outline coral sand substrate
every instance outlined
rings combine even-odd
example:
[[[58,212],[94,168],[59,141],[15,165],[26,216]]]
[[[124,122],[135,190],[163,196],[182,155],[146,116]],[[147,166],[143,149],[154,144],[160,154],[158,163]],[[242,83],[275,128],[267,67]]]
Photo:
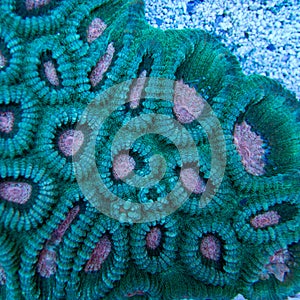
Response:
[[[202,30],[162,30],[153,28],[145,21],[143,1],[135,0],[67,0],[2,0],[0,6],[0,299],[187,299],[230,299],[239,293],[250,299],[283,299],[300,291],[300,106],[294,95],[275,81],[259,75],[244,76],[235,57],[214,37]],[[126,126],[126,133],[115,146],[114,137]],[[115,197],[126,200],[124,205],[107,201]],[[102,182],[100,186],[94,181],[96,169]],[[157,208],[147,220],[143,219],[153,206]],[[133,184],[135,178],[146,179],[142,185]],[[160,176],[158,181],[152,180],[150,175]],[[135,205],[142,207],[142,211],[134,210]]]

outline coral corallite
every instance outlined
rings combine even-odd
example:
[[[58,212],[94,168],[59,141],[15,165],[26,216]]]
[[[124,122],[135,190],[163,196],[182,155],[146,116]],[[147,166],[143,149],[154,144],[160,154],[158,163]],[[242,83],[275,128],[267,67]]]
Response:
[[[204,105],[204,99],[198,95],[195,89],[192,89],[182,81],[177,81],[175,87],[174,106],[173,110],[179,122],[184,123],[190,123],[199,117],[203,109]]]
[[[102,79],[104,74],[108,69],[112,61],[115,50],[113,43],[110,43],[107,48],[106,52],[105,53],[99,60],[96,65],[93,69],[90,75],[90,81],[92,86],[94,87],[99,84]]]
[[[257,134],[251,130],[251,126],[244,121],[240,124],[236,124],[234,134],[234,142],[241,157],[243,164],[248,173],[258,176],[262,175],[266,172],[264,170],[265,164],[264,159],[265,151],[263,147],[263,141],[261,137]]]
[[[129,101],[130,105],[130,108],[133,109],[138,107],[141,97],[143,89],[145,85],[147,78],[147,71],[145,70],[143,70],[134,84],[130,91]]]
[[[48,278],[52,275],[55,274],[57,267],[56,261],[57,259],[57,255],[55,251],[47,249],[43,249],[41,253],[40,254],[39,259],[37,265],[37,272],[43,277]]]
[[[88,43],[90,43],[97,39],[103,32],[106,29],[107,25],[99,18],[95,18],[91,23],[88,28],[87,33],[87,39]]]
[[[32,189],[31,185],[25,182],[4,182],[0,183],[0,197],[5,200],[16,203],[21,204],[23,204],[27,202],[31,196]]]
[[[7,62],[6,58],[5,57],[0,50],[0,69],[5,67],[5,66]]]
[[[221,255],[221,244],[219,240],[219,239],[212,235],[207,235],[201,240],[200,249],[201,252],[204,257],[212,260],[217,261],[220,259]]]
[[[199,194],[204,192],[205,190],[205,183],[203,179],[196,173],[194,169],[190,168],[186,168],[181,171],[180,178],[183,184],[187,190],[196,194]]]
[[[262,214],[260,214],[251,219],[251,225],[255,228],[263,228],[269,226],[278,224],[278,223],[280,219],[280,215],[275,211],[269,211]]]
[[[26,0],[26,9],[30,11],[30,10],[37,9],[46,5],[50,3],[52,1],[50,0]]]
[[[69,227],[80,211],[80,207],[78,205],[74,207],[68,212],[68,213],[66,217],[52,233],[50,238],[47,242],[46,246],[53,245],[51,246],[58,245],[61,241],[63,236]]]
[[[115,179],[123,179],[129,175],[135,167],[135,162],[133,158],[126,154],[120,154],[116,156],[113,161],[113,172]]]
[[[9,112],[0,112],[0,131],[6,133],[10,133],[12,131],[14,124],[14,114],[12,112],[8,111]]]
[[[59,138],[58,145],[59,148],[62,153],[67,157],[76,154],[82,145],[84,141],[84,135],[81,131],[75,130],[68,130],[64,132],[63,132]]]
[[[0,285],[5,285],[6,281],[6,275],[4,270],[0,265]]]
[[[149,249],[154,250],[158,247],[161,241],[162,236],[162,232],[161,232],[160,228],[156,227],[152,227],[154,228],[151,228],[150,232],[147,233],[146,240],[146,244]]]
[[[59,86],[59,80],[55,67],[54,63],[52,61],[49,61],[45,62],[43,66],[44,66],[44,71],[46,76],[50,83],[51,84],[55,86]]]
[[[111,251],[112,246],[109,237],[106,235],[102,236],[99,241],[96,245],[93,251],[89,260],[86,264],[85,268],[85,272],[92,272],[100,270],[102,264],[104,263]]]

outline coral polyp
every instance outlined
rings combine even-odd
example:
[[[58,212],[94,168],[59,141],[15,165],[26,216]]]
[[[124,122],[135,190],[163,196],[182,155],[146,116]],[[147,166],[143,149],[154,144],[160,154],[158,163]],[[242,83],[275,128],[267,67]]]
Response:
[[[88,28],[87,33],[87,39],[88,43],[90,43],[97,39],[101,34],[102,36],[103,31],[106,29],[107,25],[99,18],[94,18],[96,19],[93,19]]]
[[[92,254],[89,260],[86,264],[85,268],[85,272],[91,272],[100,270],[101,268],[102,263],[106,260],[109,255],[111,251],[111,243],[109,237],[106,235],[102,236],[94,249]]]
[[[82,145],[84,140],[84,135],[81,131],[75,130],[67,130],[60,135],[58,142],[58,147],[61,152],[67,157],[76,154]]]
[[[7,59],[6,58],[2,53],[1,51],[0,54],[0,67],[1,69],[4,68],[7,63]]]
[[[26,91],[24,85],[10,87],[3,85],[0,94],[0,149],[1,157],[9,157],[11,158],[20,156],[33,149],[33,140],[37,130],[37,125],[39,121],[39,110],[38,99],[32,94]]]
[[[154,250],[159,246],[161,241],[162,235],[161,229],[158,227],[154,227],[152,228],[151,228],[150,232],[147,233],[146,240],[146,244],[148,249]]]
[[[26,4],[25,2],[26,8],[27,10],[31,10],[35,9],[40,8],[50,3],[51,0],[26,0]]]
[[[116,180],[117,179],[122,179],[129,175],[131,173],[135,166],[135,162],[133,158],[128,155],[124,154],[120,154],[114,158],[113,165],[113,174]]]
[[[25,203],[30,199],[32,190],[32,186],[29,184],[25,182],[2,182],[0,185],[0,197],[5,200],[16,203],[20,204],[24,204]]]
[[[1,0],[0,6],[0,299],[36,300],[43,299],[91,300],[106,299],[231,299],[239,293],[250,299],[284,299],[300,291],[300,105],[294,95],[276,82],[263,76],[243,74],[236,58],[213,36],[202,30],[162,30],[153,28],[145,21],[144,0]]]
[[[280,215],[275,211],[268,211],[266,212],[258,215],[251,219],[251,225],[255,228],[262,228],[273,225],[278,224],[278,223],[280,219]]]
[[[103,78],[103,74],[107,71],[112,61],[112,60],[115,50],[113,43],[110,43],[107,47],[106,51],[102,57],[99,60],[96,65],[92,70],[90,76],[89,76],[91,84],[93,87],[97,86],[102,79]]]
[[[185,168],[187,169],[182,169],[180,175],[181,180],[186,189],[193,193],[198,194],[203,193],[205,190],[205,183],[203,179],[191,168]]]
[[[9,111],[5,111],[7,112],[0,112],[0,131],[4,133],[10,133],[12,131],[14,124],[14,116],[13,112]]]
[[[160,273],[170,267],[174,264],[177,248],[178,221],[177,218],[167,218],[158,222],[146,223],[140,225],[138,224],[134,226],[131,231],[131,239],[130,243],[131,247],[131,254],[132,258],[139,269],[144,270],[150,273]]]
[[[176,82],[174,100],[174,106],[173,110],[179,122],[184,123],[190,123],[199,117],[203,109],[204,104],[203,103],[204,99],[198,96],[195,89],[191,89],[188,85],[186,85],[181,81]]]
[[[246,171],[253,175],[257,176],[265,174],[264,168],[265,164],[264,160],[265,152],[266,152],[263,146],[263,141],[260,136],[255,133],[251,131],[251,126],[244,121],[240,124],[236,124],[234,132],[234,141],[241,158]]]
[[[201,240],[200,250],[202,254],[205,258],[217,261],[220,259],[221,255],[221,244],[220,240],[213,235],[209,234],[211,235],[208,235]]]

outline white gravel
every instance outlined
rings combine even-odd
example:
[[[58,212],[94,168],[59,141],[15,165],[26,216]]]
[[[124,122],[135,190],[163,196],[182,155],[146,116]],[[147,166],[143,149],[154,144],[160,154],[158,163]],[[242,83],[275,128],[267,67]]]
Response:
[[[241,63],[243,69],[246,74],[256,73],[268,76],[279,81],[286,87],[295,92],[298,98],[300,97],[300,0],[279,0],[275,1],[269,0],[194,0],[199,3],[194,6],[194,10],[190,12],[189,0],[146,0],[146,17],[149,23],[155,27],[160,27],[161,29],[174,28],[199,28],[204,29],[221,37],[221,39],[232,51],[238,58]]]

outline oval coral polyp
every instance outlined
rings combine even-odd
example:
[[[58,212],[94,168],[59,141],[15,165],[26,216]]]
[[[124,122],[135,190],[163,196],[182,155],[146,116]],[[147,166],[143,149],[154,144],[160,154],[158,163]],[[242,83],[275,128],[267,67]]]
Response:
[[[205,183],[203,179],[198,175],[194,169],[190,168],[185,168],[187,169],[183,169],[180,174],[180,178],[184,186],[187,190],[196,194],[200,194],[204,192],[205,190]]]
[[[54,63],[50,60],[43,64],[44,68],[45,75],[48,80],[50,84],[56,86],[56,87],[59,86],[59,80],[58,76]]]
[[[25,182],[4,182],[0,183],[0,197],[7,201],[19,204],[23,204],[27,202],[30,199],[32,191],[32,186],[29,184]]]
[[[258,176],[263,175],[265,172],[264,168],[265,166],[264,158],[265,154],[265,150],[263,147],[264,142],[262,138],[256,133],[251,130],[251,126],[245,121],[240,124],[236,124],[234,131],[234,143],[236,146],[237,150],[241,157],[242,162],[247,172],[253,175]]]
[[[185,124],[190,123],[199,117],[204,107],[204,100],[202,97],[198,96],[195,89],[190,87],[181,80],[176,82],[175,86],[174,99],[174,106],[173,110],[179,122]]]
[[[0,50],[0,70],[5,67],[7,63],[7,59],[5,57]]]
[[[257,229],[258,228],[263,228],[274,225],[278,224],[281,217],[278,213],[277,211],[270,211],[263,213],[256,216],[251,219],[250,222],[253,227]]]
[[[12,131],[14,124],[14,114],[11,112],[9,111],[5,111],[7,112],[0,112],[0,132],[6,133],[10,133]]]
[[[116,180],[117,179],[121,179],[121,180],[125,178],[132,172],[135,167],[135,162],[133,158],[126,154],[120,154],[114,158],[113,167],[113,174]]]
[[[96,245],[89,260],[86,264],[85,268],[85,272],[91,272],[98,271],[100,270],[102,265],[109,255],[111,251],[112,245],[110,240],[108,236],[104,234],[104,236],[100,238],[99,242]]]
[[[206,258],[211,260],[218,261],[221,257],[221,243],[219,239],[214,236],[214,235],[211,234],[204,237],[201,242],[200,249],[202,255]]]
[[[52,1],[50,0],[26,0],[25,6],[26,4],[26,8],[29,12],[31,10],[40,8],[50,3]]]
[[[107,25],[99,18],[94,18],[90,24],[87,31],[87,39],[88,43],[90,43],[97,39],[100,35],[101,36],[104,31],[107,27]]]
[[[60,150],[64,155],[68,157],[73,155],[76,154],[82,145],[84,141],[84,135],[82,131],[76,130],[68,130],[64,132],[63,132],[59,138],[58,145],[58,146]]]
[[[105,53],[98,61],[96,65],[93,69],[90,75],[90,81],[92,86],[94,87],[98,85],[101,81],[102,80],[104,75],[108,69],[112,61],[115,50],[113,43],[110,43],[107,48],[106,52]]]
[[[3,267],[0,266],[0,285],[5,285],[6,283],[6,275],[4,270]]]

